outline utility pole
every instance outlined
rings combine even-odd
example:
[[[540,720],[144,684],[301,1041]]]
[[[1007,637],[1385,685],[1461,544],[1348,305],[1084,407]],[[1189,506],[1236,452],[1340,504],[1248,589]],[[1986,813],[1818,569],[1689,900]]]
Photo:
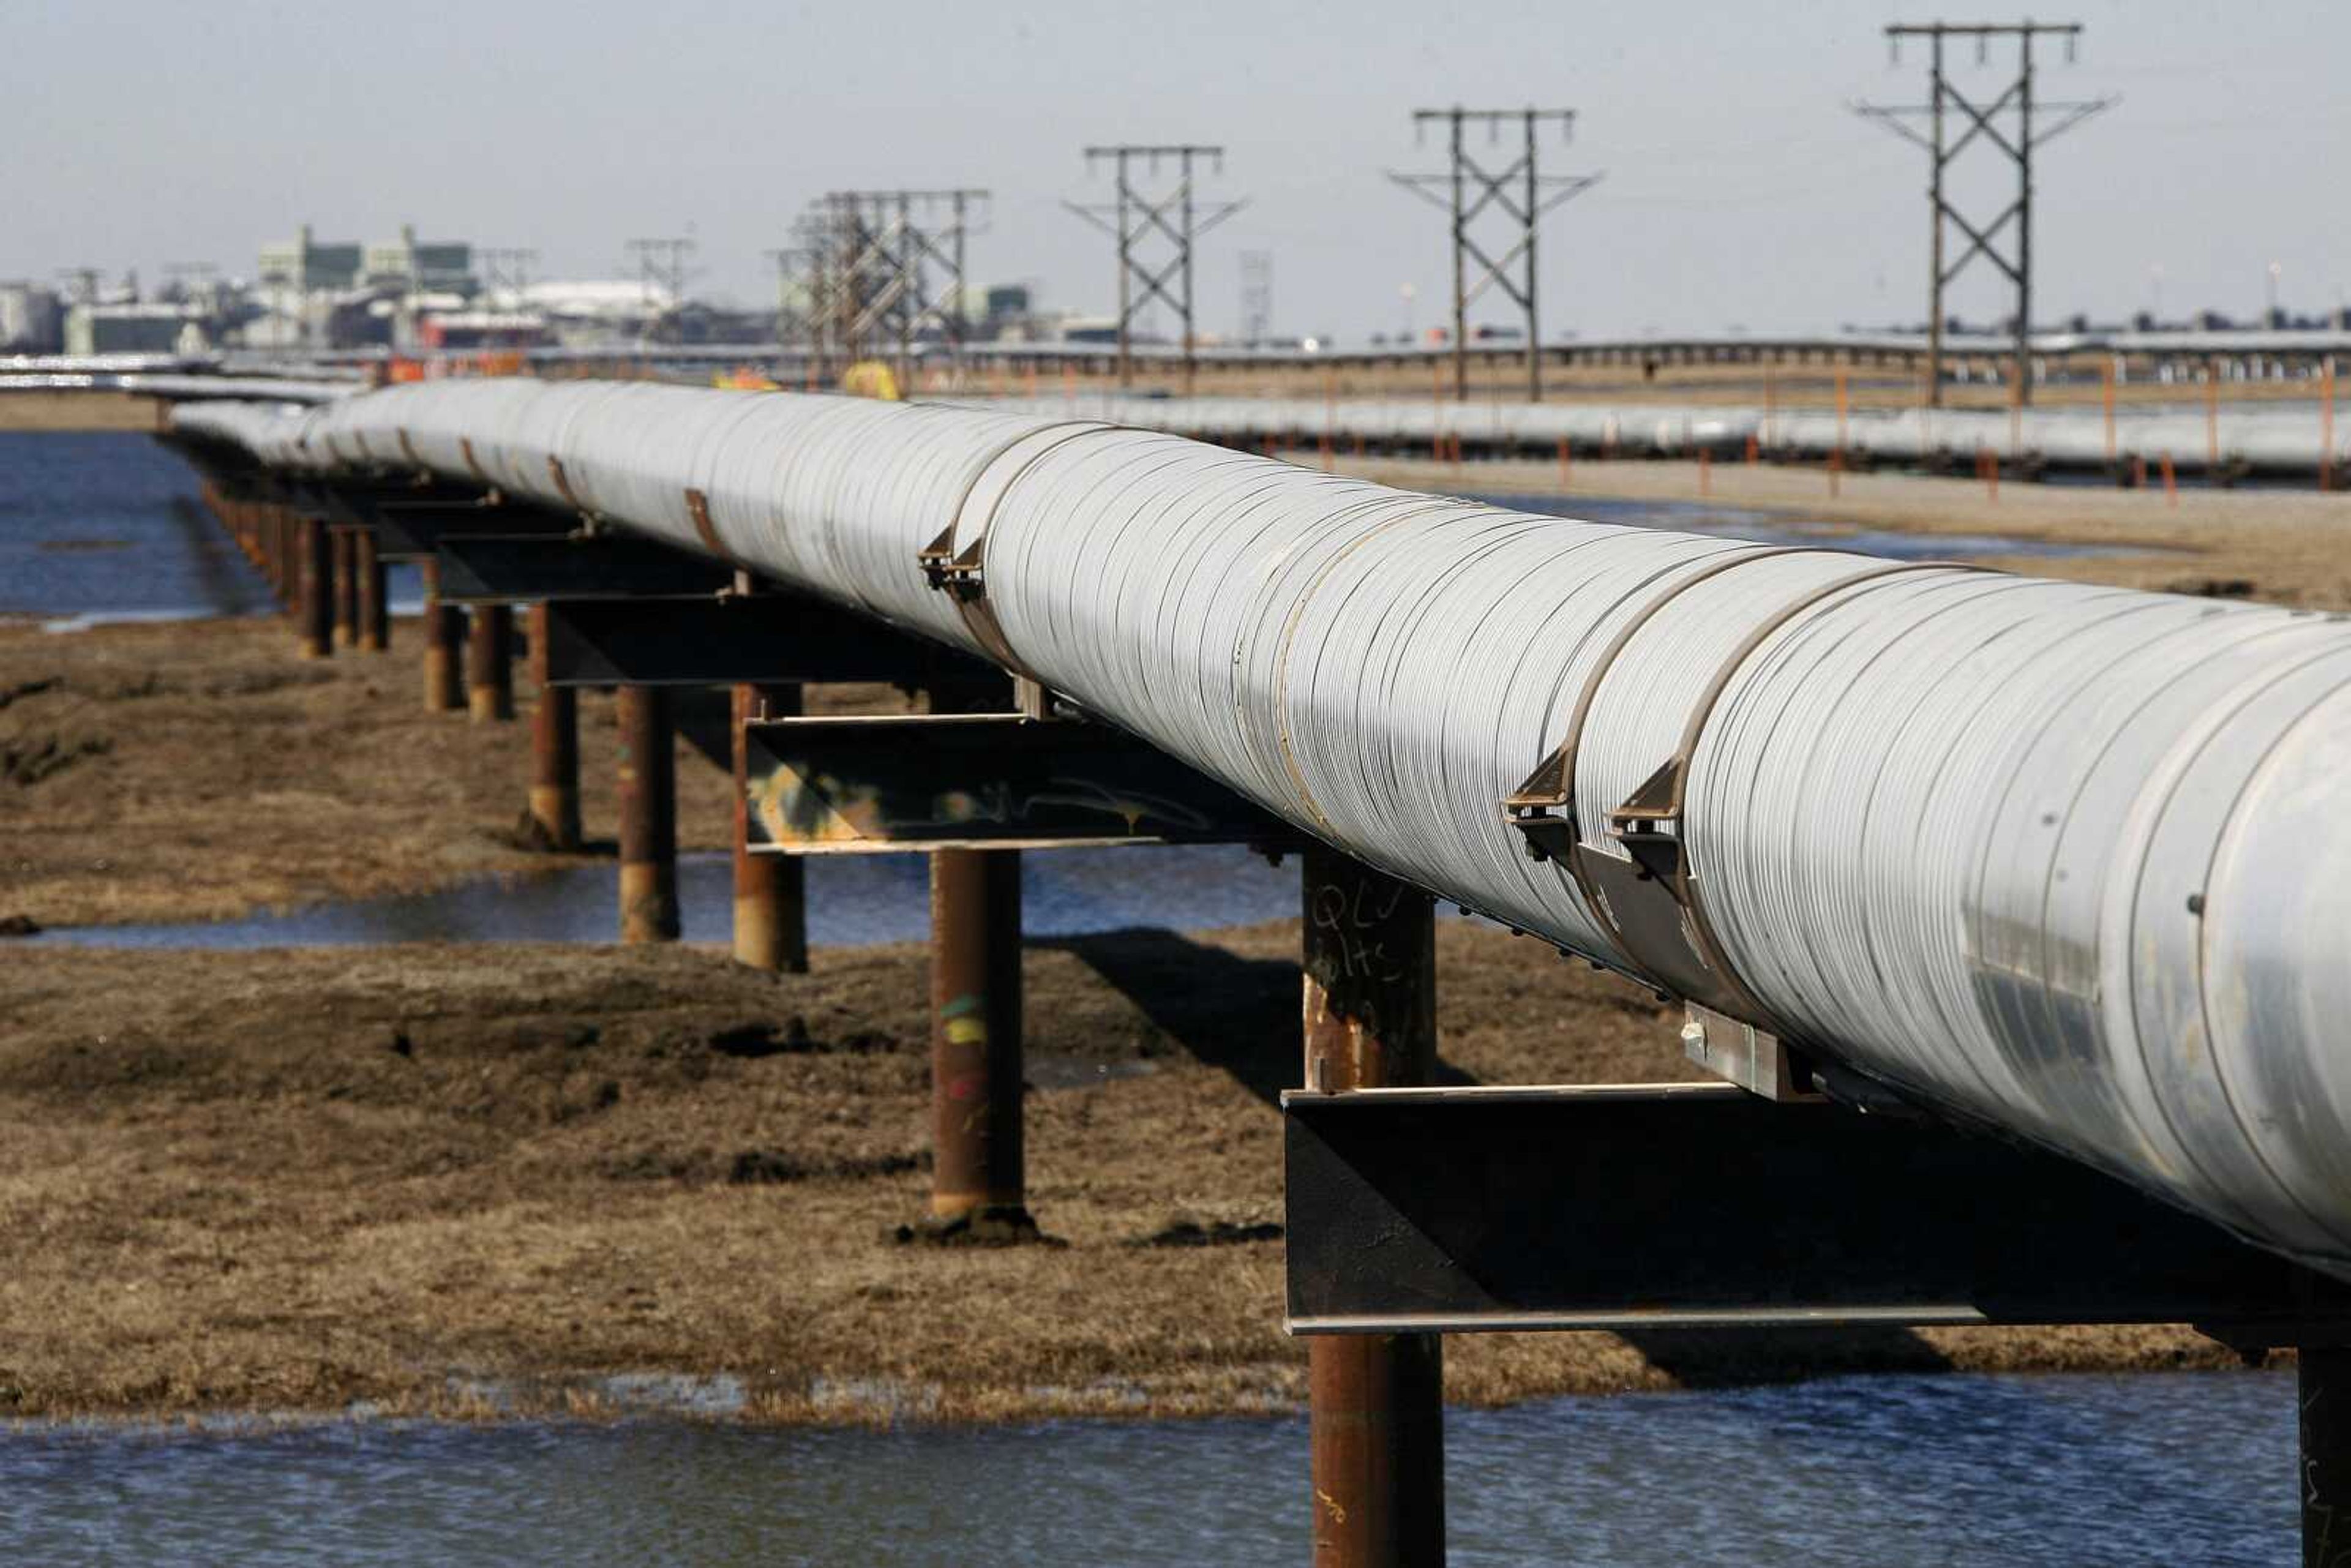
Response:
[[[1117,356],[1119,386],[1133,384],[1132,323],[1138,313],[1156,299],[1170,305],[1180,322],[1184,392],[1189,396],[1195,382],[1194,250],[1197,237],[1246,206],[1245,200],[1217,203],[1202,213],[1196,203],[1195,168],[1202,161],[1221,174],[1224,148],[1201,144],[1117,144],[1084,148],[1088,170],[1108,161],[1115,172],[1116,201],[1110,206],[1062,203],[1069,211],[1113,235],[1116,242],[1118,264]],[[1138,246],[1155,231],[1174,247],[1173,256],[1157,267],[1138,259]],[[1176,163],[1176,177],[1173,187],[1154,194],[1136,182],[1135,165],[1143,165],[1146,180],[1156,181],[1163,160]]]
[[[515,296],[517,305],[528,286],[531,267],[540,255],[536,249],[525,247],[483,247],[476,252],[483,270],[483,282],[486,291],[494,292],[504,289]]]
[[[696,243],[691,236],[630,239],[625,247],[634,262],[643,292],[648,329],[658,313],[656,289],[666,291],[669,308],[675,309],[684,303],[685,287]]]
[[[1250,347],[1263,346],[1271,330],[1273,257],[1271,251],[1258,249],[1239,252],[1241,284],[1241,341]]]
[[[1571,134],[1576,111],[1564,109],[1471,110],[1457,107],[1414,110],[1416,137],[1433,121],[1447,126],[1450,168],[1445,174],[1389,173],[1392,181],[1448,212],[1452,241],[1454,381],[1457,401],[1467,400],[1468,308],[1489,287],[1497,287],[1522,308],[1525,323],[1527,382],[1529,401],[1541,402],[1541,385],[1537,244],[1539,220],[1547,213],[1597,183],[1604,175],[1542,175],[1538,169],[1539,129],[1556,123],[1563,143]],[[1518,156],[1499,170],[1487,168],[1468,149],[1464,129],[1474,123],[1487,130],[1489,145],[1499,144],[1505,124],[1517,124],[1524,138]],[[1471,227],[1491,207],[1513,222],[1516,237],[1497,258],[1472,237]],[[1468,262],[1478,264],[1478,279],[1469,281]]]
[[[2032,155],[2036,147],[2118,101],[2115,97],[2074,102],[2036,103],[2034,97],[2034,43],[2041,37],[2063,37],[2069,64],[2075,57],[2080,23],[1950,24],[1940,22],[1889,25],[1885,30],[1895,64],[1906,37],[1928,39],[1929,101],[1916,105],[1853,104],[1853,110],[1928,151],[1930,160],[1928,195],[1930,224],[1928,372],[1929,402],[1941,403],[1945,286],[1980,255],[2011,280],[2017,291],[2014,327],[2014,398],[2030,401],[2032,204]],[[1980,138],[2006,156],[2016,166],[2018,195],[1997,217],[1979,228],[1947,197],[1946,171],[1955,159]],[[1946,68],[1946,42],[1958,37],[1974,39],[1979,65],[1986,62],[1994,38],[2013,38],[2018,48],[2016,74],[1999,96],[1980,104],[1955,88]],[[1970,242],[1956,262],[1944,264],[1946,220]],[[1946,141],[1946,110],[1955,110],[1966,125],[1956,141]],[[2004,254],[1997,242],[2011,223],[2016,226],[2011,252]],[[2036,129],[2035,112],[2055,114],[2055,121]],[[2016,119],[2012,133],[1999,121],[2011,109]],[[1923,116],[1928,128],[1923,134],[1909,122]]]

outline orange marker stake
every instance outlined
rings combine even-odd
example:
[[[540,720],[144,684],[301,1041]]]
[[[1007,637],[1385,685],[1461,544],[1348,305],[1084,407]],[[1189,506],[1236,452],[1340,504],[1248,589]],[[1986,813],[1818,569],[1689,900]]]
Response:
[[[2178,491],[2174,461],[2170,453],[2167,450],[2160,457],[2160,470],[2168,506],[2176,507],[2178,504]]]
[[[2220,447],[2217,432],[2218,370],[2217,362],[2209,362],[2206,368],[2205,379],[2208,460],[2208,474],[2217,473],[2219,467]]]
[[[2335,358],[2331,353],[2323,360],[2321,377],[2321,456],[2318,477],[2319,487],[2323,492],[2334,489],[2335,454]]]
[[[1563,491],[1569,486],[1571,471],[1571,455],[1569,440],[1564,436],[1559,438],[1557,453],[1559,470],[1559,483]]]
[[[2111,465],[2116,455],[2116,382],[2113,358],[2109,356],[2102,361],[2102,399],[2104,421],[2104,454],[2106,462]]]

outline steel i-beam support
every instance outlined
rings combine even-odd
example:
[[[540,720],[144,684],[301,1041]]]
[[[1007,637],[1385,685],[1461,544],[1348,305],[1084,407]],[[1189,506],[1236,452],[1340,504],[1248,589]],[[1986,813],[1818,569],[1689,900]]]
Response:
[[[300,634],[300,656],[308,659],[330,657],[334,648],[330,537],[325,518],[312,515],[297,515],[294,525],[298,554],[297,571],[299,582],[298,624]]]
[[[528,630],[529,669],[535,690],[532,727],[533,772],[528,795],[528,814],[536,834],[552,850],[576,852],[581,841],[577,697],[574,688],[549,684],[549,610],[544,602],[529,606]]]
[[[373,531],[360,528],[352,534],[358,645],[361,651],[375,653],[386,652],[390,646],[387,568],[378,550]]]
[[[464,706],[462,657],[463,612],[444,602],[439,595],[438,569],[429,559],[422,563],[424,591],[423,706],[428,713],[455,712]]]
[[[796,717],[801,710],[799,687],[737,685],[731,688],[731,728],[734,789],[733,889],[734,893],[733,954],[737,962],[758,969],[804,974],[808,968],[804,865],[799,856],[785,854],[754,854],[751,849],[751,770],[746,722],[760,718]]]
[[[1026,1209],[1022,1116],[1021,900],[1019,851],[945,850],[931,854],[934,1177],[927,1224],[933,1230],[967,1230],[977,1239],[1015,1239],[1035,1229]]]
[[[681,932],[677,896],[674,773],[674,725],[669,692],[657,686],[624,685],[618,689],[616,709],[619,736],[619,890],[621,940],[628,945],[676,941]]]
[[[1442,1339],[1435,1333],[1317,1336],[1310,1341],[1310,1412],[1314,1560],[1319,1568],[1416,1568],[1444,1561]],[[1433,1081],[1436,1063],[1433,903],[1430,896],[1319,844],[1302,854],[1304,1078],[1308,1088],[1329,1092],[1426,1085]]]
[[[471,720],[477,724],[511,721],[515,716],[512,679],[512,613],[510,606],[502,604],[477,604],[472,608],[467,651],[467,706]]]

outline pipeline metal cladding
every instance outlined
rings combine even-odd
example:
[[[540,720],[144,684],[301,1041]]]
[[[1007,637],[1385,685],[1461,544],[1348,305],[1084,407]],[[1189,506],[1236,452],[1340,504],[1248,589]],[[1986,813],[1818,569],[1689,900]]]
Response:
[[[337,470],[405,452],[436,474],[592,513],[689,549],[716,549],[785,581],[1024,671],[1371,864],[1644,978],[1696,931],[1714,982],[1754,1021],[1925,1101],[2006,1127],[2140,1184],[2269,1247],[2351,1277],[2350,826],[2335,805],[2351,766],[2351,628],[2341,618],[1871,559],[1533,516],[1378,486],[1136,429],[942,406],[515,379],[392,388],[308,411],[226,402],[182,408],[177,423],[288,469]],[[1549,757],[1573,805],[1522,829],[1501,805]],[[1677,925],[1611,904],[1668,886],[1688,903]],[[1662,800],[1660,767],[1687,754],[1671,810],[1620,811]],[[1567,853],[1524,852],[1543,833]]]
[[[2078,470],[2169,460],[2179,471],[2308,476],[2322,465],[2351,465],[2351,422],[2341,425],[2328,446],[2322,418],[2311,409],[2239,402],[2205,413],[2126,410],[2110,423],[2096,407],[2059,407],[2013,411],[1935,408],[1856,408],[1844,416],[1816,410],[1650,403],[1613,408],[1589,404],[1232,397],[1155,398],[1113,393],[991,401],[987,406],[1050,417],[1089,417],[1232,441],[1276,437],[1310,443],[1323,435],[1424,452],[1437,442],[1457,439],[1479,451],[1547,456],[1563,441],[1575,449],[1664,457],[1740,455],[1750,442],[1778,457],[1821,458],[1835,452],[1853,463],[1966,463],[1979,454]]]

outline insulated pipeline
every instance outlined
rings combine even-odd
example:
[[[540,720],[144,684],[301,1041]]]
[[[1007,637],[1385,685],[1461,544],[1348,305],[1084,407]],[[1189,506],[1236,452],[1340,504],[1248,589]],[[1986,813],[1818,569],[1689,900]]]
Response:
[[[1681,781],[1652,843],[1676,838],[1690,913],[1766,1027],[1931,1103],[2005,1127],[2119,1175],[2273,1247],[2351,1277],[2351,1059],[2335,1040],[2351,1019],[2351,826],[2335,805],[2351,766],[2351,628],[2339,618],[1542,517],[1387,488],[1089,418],[651,386],[511,381],[434,383],[365,394],[306,413],[222,403],[180,409],[179,427],[295,470],[421,466],[714,553],[942,642],[998,657],[1367,862],[1637,977],[1662,971],[1590,876],[1633,864],[1625,813],[1658,778]],[[1575,736],[1562,827],[1582,852],[1537,860],[1501,803]],[[935,544],[977,572],[976,602],[932,587],[920,556]]]
[[[1713,405],[1534,403],[1217,397],[1164,398],[1103,393],[994,400],[972,405],[1041,416],[1099,418],[1238,444],[1361,439],[1426,453],[1441,435],[1484,453],[1548,457],[1562,441],[1578,450],[1654,457],[1737,456],[1750,438],[1773,457],[1821,459],[1837,451],[1856,461],[1969,463],[1980,452],[2056,468],[2095,470],[2169,460],[2179,471],[2240,468],[2253,472],[2299,476],[2351,464],[2351,419],[2329,423],[2317,406],[2236,402],[2217,410],[2210,428],[2202,413],[2161,413],[2131,406],[2109,421],[2097,406],[2028,410],[1862,408],[1847,413]]]

